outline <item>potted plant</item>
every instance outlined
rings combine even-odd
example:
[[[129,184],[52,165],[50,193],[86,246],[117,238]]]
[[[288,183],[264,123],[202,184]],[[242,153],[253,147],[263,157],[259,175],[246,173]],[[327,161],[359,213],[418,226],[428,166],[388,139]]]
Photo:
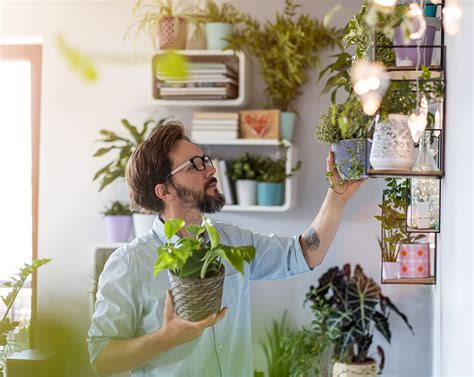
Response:
[[[122,125],[128,133],[126,136],[120,135],[112,131],[104,129],[100,130],[101,139],[97,141],[106,145],[98,149],[92,157],[101,157],[110,153],[115,153],[114,159],[98,170],[93,177],[93,181],[98,180],[100,183],[99,192],[114,182],[119,179],[124,179],[129,158],[135,150],[156,128],[161,126],[168,118],[163,118],[159,120],[148,120],[144,122],[141,131],[137,127],[133,125],[126,119],[121,120]],[[145,233],[151,229],[154,220],[156,216],[155,214],[137,213],[133,213],[133,220],[135,235],[137,237]]]
[[[232,181],[235,182],[236,187],[237,199],[239,205],[256,205],[257,201],[257,183],[256,179],[257,177],[256,164],[258,156],[248,153],[244,153],[228,161],[228,167],[227,174]]]
[[[377,373],[376,361],[369,354],[375,331],[382,335],[390,344],[391,336],[389,317],[391,313],[396,313],[413,333],[413,329],[407,318],[391,301],[388,297],[383,295],[380,287],[370,278],[365,275],[360,265],[356,265],[352,275],[350,264],[345,264],[342,269],[335,267],[331,268],[320,277],[318,287],[311,286],[310,290],[306,296],[306,300],[316,303],[320,300],[336,310],[329,320],[329,325],[339,329],[340,335],[336,340],[334,349],[335,361],[333,368],[333,377],[341,376],[352,377],[358,376],[375,377]],[[380,357],[379,374],[383,370],[385,358],[383,348],[378,344],[377,351]]]
[[[285,8],[283,13],[277,13],[275,23],[268,21],[262,26],[249,15],[243,15],[240,30],[235,30],[229,39],[229,48],[244,51],[255,57],[259,64],[259,73],[265,82],[266,107],[281,110],[280,126],[282,138],[292,141],[296,112],[294,102],[302,94],[301,87],[309,81],[309,71],[319,63],[322,51],[338,44],[340,31],[335,28],[328,28],[320,21],[312,18],[307,14],[297,16],[297,8],[302,7],[293,0],[285,0]]]
[[[132,227],[132,214],[127,204],[124,204],[119,201],[113,201],[110,205],[106,207],[102,213],[104,217],[106,228],[107,242],[124,242],[128,241]]]
[[[288,173],[286,168],[287,160],[287,153],[288,147],[281,143],[279,146],[279,157],[275,159],[268,156],[260,156],[256,163],[258,173],[257,176],[257,205],[274,206],[282,205],[284,201],[284,183],[286,179],[292,177],[301,167],[301,161],[297,162]]]
[[[224,50],[228,43],[226,39],[231,35],[234,29],[234,25],[238,23],[240,19],[240,13],[230,4],[224,3],[220,6],[213,0],[206,0],[204,10],[202,16],[202,21],[205,25],[206,43],[207,49],[214,50]]]
[[[204,218],[201,225],[194,224],[184,228],[188,235],[180,238],[175,237],[178,232],[186,226],[184,220],[176,219],[167,220],[164,225],[164,229],[168,242],[157,249],[158,256],[154,269],[155,277],[164,270],[168,270],[168,275],[170,282],[176,313],[182,318],[189,321],[199,321],[220,310],[221,306],[225,270],[223,262],[224,260],[243,275],[244,271],[244,263],[250,263],[255,256],[255,246],[229,246],[220,244],[220,236],[208,219]]]
[[[333,104],[327,109],[326,113],[321,115],[319,122],[316,126],[315,136],[317,140],[329,144],[334,154],[336,166],[340,176],[344,180],[358,180],[367,177],[367,139],[369,127],[372,123],[372,119],[364,113],[359,101],[355,96],[351,95],[343,104]]]
[[[185,49],[188,36],[188,30],[189,24],[196,26],[196,31],[200,34],[199,26],[201,10],[194,5],[187,5],[185,0],[137,0],[132,10],[133,20],[126,33],[127,36],[135,27],[137,35],[144,31],[149,35],[152,41],[153,45],[156,49]]]

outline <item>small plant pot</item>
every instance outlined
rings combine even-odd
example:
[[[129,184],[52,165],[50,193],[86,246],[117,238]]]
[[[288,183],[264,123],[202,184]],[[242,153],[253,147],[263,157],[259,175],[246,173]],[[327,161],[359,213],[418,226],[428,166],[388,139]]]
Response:
[[[132,216],[124,215],[116,215],[114,216],[105,216],[104,221],[105,219],[106,233],[106,238],[107,242],[128,242],[132,227]]]
[[[418,63],[419,66],[423,65],[430,66],[432,62],[433,48],[431,47],[422,47],[425,46],[430,46],[434,45],[435,34],[436,32],[436,27],[428,25],[420,45],[420,50],[419,63],[418,60],[417,46],[418,40],[411,40],[406,43],[404,39],[402,27],[396,27],[394,35],[394,45],[401,45],[412,46],[407,48],[400,47],[394,48],[396,57],[396,66],[414,66]],[[408,64],[408,60],[412,62],[412,64]]]
[[[221,308],[225,271],[223,264],[217,276],[202,279],[190,278],[182,278],[175,275],[169,270],[168,273],[176,313],[183,319],[189,321],[196,322],[206,318],[211,314],[219,312]]]
[[[232,33],[234,28],[232,24],[228,23],[212,22],[214,23],[206,23],[205,28],[207,49],[212,50],[224,50],[228,43],[225,38],[229,37]]]
[[[437,10],[437,6],[434,4],[430,2],[426,2],[425,6],[424,7],[424,13],[425,17],[436,17]]]
[[[398,278],[399,262],[383,262],[382,265],[382,271],[383,279],[394,279]]]
[[[153,224],[156,218],[156,214],[142,214],[134,213],[133,216],[133,225],[135,234],[135,238],[141,236],[149,231],[153,228]]]
[[[237,180],[236,183],[237,199],[239,205],[257,205],[257,180]]]
[[[280,117],[280,135],[282,139],[285,139],[291,142],[293,139],[295,123],[296,123],[296,113],[292,112],[281,112]]]
[[[158,33],[159,49],[185,49],[187,40],[187,31],[188,23],[185,18],[179,17],[166,16],[159,22],[158,29]]]
[[[367,163],[367,149],[369,145],[366,139],[361,138],[359,139],[352,139],[342,140],[335,144],[331,144],[331,149],[334,153],[335,163],[340,177],[344,180],[358,180],[367,177],[368,164]]]
[[[413,243],[411,244],[400,244],[400,249],[398,257],[399,265],[400,263],[398,277],[401,278],[423,278],[430,277],[430,243]]]
[[[412,168],[415,160],[415,148],[408,124],[408,116],[399,114],[390,114],[386,122],[377,122],[375,126],[369,160],[371,165],[374,169],[387,170],[408,170]]]
[[[348,364],[339,362],[336,361],[333,366],[333,370],[332,375],[334,377],[376,377],[377,373],[377,369],[375,361],[372,361]]]
[[[259,182],[257,186],[258,198],[258,205],[265,206],[279,206],[283,204],[284,190],[284,182],[279,183]]]

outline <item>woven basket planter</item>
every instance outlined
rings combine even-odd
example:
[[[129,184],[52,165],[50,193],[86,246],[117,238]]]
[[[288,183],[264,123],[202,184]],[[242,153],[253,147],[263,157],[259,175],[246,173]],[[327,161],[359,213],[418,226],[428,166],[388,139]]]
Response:
[[[176,313],[183,319],[189,321],[196,322],[206,318],[212,313],[218,313],[221,308],[225,269],[223,265],[217,276],[203,279],[189,278],[181,278],[168,271],[174,303]]]
[[[188,21],[184,18],[180,17],[176,17],[166,16],[159,22],[158,33],[159,49],[185,49],[187,40],[187,31]]]
[[[373,360],[369,362],[364,362],[349,364],[339,362],[335,362],[333,366],[332,377],[376,377],[377,373],[377,369],[376,364]]]

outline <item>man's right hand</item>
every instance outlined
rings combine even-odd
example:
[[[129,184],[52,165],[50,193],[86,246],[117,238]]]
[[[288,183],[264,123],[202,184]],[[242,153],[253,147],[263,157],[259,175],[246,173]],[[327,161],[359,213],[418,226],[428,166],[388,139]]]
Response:
[[[163,334],[165,339],[167,339],[173,343],[168,346],[174,347],[192,340],[200,336],[206,328],[213,326],[222,319],[227,312],[228,308],[223,308],[220,312],[211,314],[206,318],[198,322],[187,321],[179,317],[175,312],[173,298],[170,290],[168,289],[165,302],[164,315],[164,324],[158,332]]]

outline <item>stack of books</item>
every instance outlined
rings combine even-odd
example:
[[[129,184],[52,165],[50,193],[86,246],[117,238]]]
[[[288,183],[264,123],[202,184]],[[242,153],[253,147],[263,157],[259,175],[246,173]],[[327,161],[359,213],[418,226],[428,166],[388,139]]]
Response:
[[[191,134],[193,138],[199,141],[222,140],[236,140],[238,137],[238,133],[239,113],[235,112],[195,112],[193,115]]]
[[[157,86],[159,97],[163,99],[180,99],[184,100],[199,99],[213,100],[226,99],[233,99],[238,97],[238,74],[229,66],[224,63],[190,63],[188,66],[188,76],[184,79],[175,79],[165,75],[157,71]]]

